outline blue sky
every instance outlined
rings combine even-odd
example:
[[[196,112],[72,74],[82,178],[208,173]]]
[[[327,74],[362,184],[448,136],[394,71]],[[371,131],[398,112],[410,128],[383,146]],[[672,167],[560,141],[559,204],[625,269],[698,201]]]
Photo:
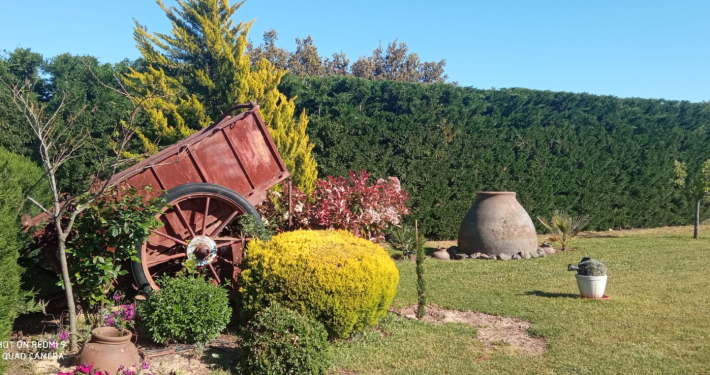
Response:
[[[273,28],[279,33],[279,45],[289,50],[295,50],[295,38],[311,35],[322,57],[343,50],[352,61],[363,55],[369,55],[381,41],[384,46],[395,39],[404,42],[425,61],[446,59],[449,78],[461,85],[482,88],[524,87],[534,89],[593,93],[623,97],[661,98],[677,100],[710,101],[710,48],[706,39],[710,33],[710,1],[602,0],[587,1],[543,0],[495,1],[427,1],[411,0],[311,1],[247,0],[237,14],[237,21],[256,20],[249,36],[258,45],[264,31]],[[65,52],[95,55],[103,62],[117,62],[125,58],[135,59],[139,56],[132,38],[133,17],[153,31],[168,32],[171,26],[160,9],[152,0],[65,0],[5,1],[0,3],[0,50],[11,50],[17,47],[30,48],[48,58]]]

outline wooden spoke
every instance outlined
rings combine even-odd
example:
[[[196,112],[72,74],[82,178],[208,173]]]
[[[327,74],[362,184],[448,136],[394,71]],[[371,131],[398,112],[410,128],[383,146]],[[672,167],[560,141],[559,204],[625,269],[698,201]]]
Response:
[[[217,248],[220,248],[232,245],[232,244],[241,243],[241,238],[229,237],[218,237],[213,239],[217,242]],[[245,240],[250,241],[250,237]]]
[[[151,230],[151,233],[158,235],[173,241],[184,246],[185,246],[189,245],[184,241],[178,238],[174,237],[171,236],[165,233],[155,230]]]
[[[219,284],[221,283],[221,280],[217,272],[212,264],[213,263],[208,263],[207,265],[210,270],[215,281]]]
[[[192,227],[188,222],[182,210],[179,205],[180,204],[176,202],[173,206],[176,208],[176,212],[178,215],[183,224],[187,229],[191,237],[194,238],[196,235]]]
[[[235,210],[230,215],[226,220],[222,221],[222,222],[210,235],[210,237],[214,237],[218,235],[231,221],[235,217],[239,214],[239,211]]]
[[[186,257],[186,253],[179,253],[175,254],[151,259],[151,261],[147,262],[147,268],[153,267],[160,264],[165,263],[171,260]]]
[[[202,226],[201,233],[204,235],[206,232],[206,227],[209,210],[210,200],[210,196],[206,197],[205,211],[204,212]]]

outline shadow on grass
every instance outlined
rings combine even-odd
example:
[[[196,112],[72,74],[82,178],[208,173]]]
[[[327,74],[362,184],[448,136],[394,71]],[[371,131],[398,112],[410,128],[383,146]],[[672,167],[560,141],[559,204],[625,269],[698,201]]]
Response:
[[[528,291],[523,294],[527,295],[550,298],[572,298],[577,299],[581,297],[577,294],[567,293],[560,293],[546,292],[538,290],[533,290],[535,291]]]
[[[427,256],[431,256],[436,250],[436,248],[434,247],[425,247],[425,253]]]
[[[623,236],[619,234],[615,234],[599,232],[583,232],[578,235],[578,238],[622,238]]]

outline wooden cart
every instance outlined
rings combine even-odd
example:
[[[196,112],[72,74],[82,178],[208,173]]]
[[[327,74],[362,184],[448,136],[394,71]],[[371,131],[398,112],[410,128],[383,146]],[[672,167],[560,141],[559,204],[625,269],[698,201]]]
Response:
[[[167,204],[157,218],[165,225],[155,230],[138,251],[141,262],[132,262],[131,269],[137,287],[145,291],[158,289],[156,281],[160,276],[174,274],[182,268],[182,263],[189,258],[216,283],[235,289],[246,239],[235,234],[231,227],[242,215],[253,215],[260,223],[260,217],[254,206],[265,199],[267,190],[287,178],[289,174],[261,117],[256,103],[236,105],[226,113],[241,109],[247,110],[235,116],[224,115],[218,122],[206,128],[115,175],[110,180],[110,186],[131,186],[137,188],[151,186],[152,192],[142,191],[148,200],[165,192]]]

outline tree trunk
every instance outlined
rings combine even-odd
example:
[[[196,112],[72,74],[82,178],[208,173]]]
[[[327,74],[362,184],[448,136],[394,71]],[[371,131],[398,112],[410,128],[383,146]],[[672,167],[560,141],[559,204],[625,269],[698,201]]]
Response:
[[[698,235],[700,230],[700,203],[702,202],[703,198],[697,198],[695,210],[695,229],[693,232],[693,238],[698,239]]]
[[[59,246],[60,256],[60,262],[62,271],[62,275],[67,303],[67,307],[69,311],[70,339],[70,351],[77,351],[77,320],[75,304],[73,293],[73,289],[71,284],[66,255],[66,238],[61,233],[61,218],[54,221],[57,228],[57,238]]]

